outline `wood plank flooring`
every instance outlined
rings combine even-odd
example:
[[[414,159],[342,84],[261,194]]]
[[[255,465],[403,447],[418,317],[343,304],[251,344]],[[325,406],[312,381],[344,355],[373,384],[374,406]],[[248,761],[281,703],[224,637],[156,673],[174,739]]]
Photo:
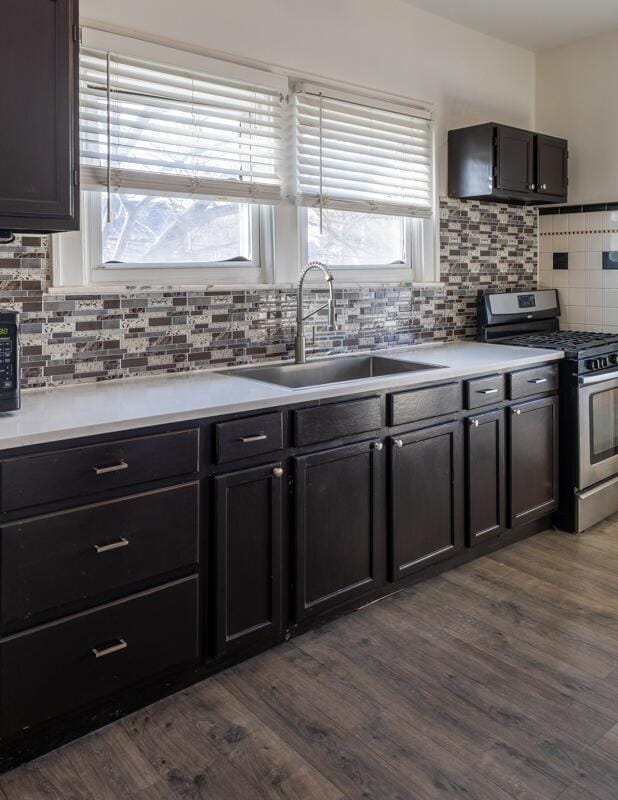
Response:
[[[0,800],[345,800],[618,800],[618,519],[617,515],[580,537],[549,531],[423,583],[287,643],[1,777]]]

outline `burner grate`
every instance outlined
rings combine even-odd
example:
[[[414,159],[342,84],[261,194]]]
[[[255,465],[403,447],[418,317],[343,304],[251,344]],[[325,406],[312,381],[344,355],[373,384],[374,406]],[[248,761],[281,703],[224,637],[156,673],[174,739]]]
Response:
[[[583,350],[610,343],[618,343],[618,335],[610,333],[604,333],[580,331],[565,331],[555,332],[533,333],[510,337],[502,342],[519,346],[534,346],[565,350]]]

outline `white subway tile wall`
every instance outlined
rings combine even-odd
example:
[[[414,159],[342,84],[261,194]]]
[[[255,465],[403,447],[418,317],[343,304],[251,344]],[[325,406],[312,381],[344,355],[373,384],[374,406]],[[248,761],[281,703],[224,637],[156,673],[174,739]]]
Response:
[[[618,210],[582,211],[570,213],[543,213],[539,218],[539,288],[557,288],[561,306],[561,324],[564,329],[613,332],[618,332],[618,269],[603,268],[603,254],[618,250]],[[558,268],[564,257],[555,258],[555,254],[567,254],[568,268]]]

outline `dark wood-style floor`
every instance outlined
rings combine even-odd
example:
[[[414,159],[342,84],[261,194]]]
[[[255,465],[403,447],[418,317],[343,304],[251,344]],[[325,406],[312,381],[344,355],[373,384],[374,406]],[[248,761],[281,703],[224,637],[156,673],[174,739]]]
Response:
[[[1,800],[240,800],[256,798],[299,800],[464,798],[468,800],[618,800],[618,517],[579,537],[550,531],[409,589],[253,659],[0,778]]]

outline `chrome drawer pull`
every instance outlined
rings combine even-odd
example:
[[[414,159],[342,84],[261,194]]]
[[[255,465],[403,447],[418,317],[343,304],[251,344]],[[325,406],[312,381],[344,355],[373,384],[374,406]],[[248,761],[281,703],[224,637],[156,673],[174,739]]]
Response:
[[[537,379],[533,379],[529,380],[529,383],[536,384],[542,384],[547,382],[547,378],[535,378]]]
[[[479,420],[477,419],[472,419],[471,418],[470,423],[473,427],[479,427]]]
[[[115,541],[102,545],[94,544],[93,546],[97,554],[103,553],[119,549],[125,547],[129,545],[129,540],[123,537]]]
[[[123,650],[127,649],[128,643],[123,639],[119,639],[117,643],[101,648],[93,647],[91,651],[96,659],[114,654]]]
[[[395,439],[393,442],[394,446],[398,448],[403,448],[404,442],[403,444],[403,440],[399,439]]]
[[[277,478],[281,478],[283,475],[283,469],[280,467],[274,467],[272,471],[273,477]]]
[[[243,443],[252,443],[267,440],[268,436],[264,433],[260,434],[246,437],[240,437],[240,441]]]
[[[522,414],[521,409],[513,409],[513,413],[518,416]]]
[[[479,393],[486,395],[490,395],[493,394],[498,393],[499,390],[496,388],[492,388],[494,389],[479,390]]]
[[[102,475],[116,472],[124,470],[128,468],[128,463],[123,460],[119,462],[119,463],[107,466],[101,467],[94,467],[92,468],[96,475]]]

